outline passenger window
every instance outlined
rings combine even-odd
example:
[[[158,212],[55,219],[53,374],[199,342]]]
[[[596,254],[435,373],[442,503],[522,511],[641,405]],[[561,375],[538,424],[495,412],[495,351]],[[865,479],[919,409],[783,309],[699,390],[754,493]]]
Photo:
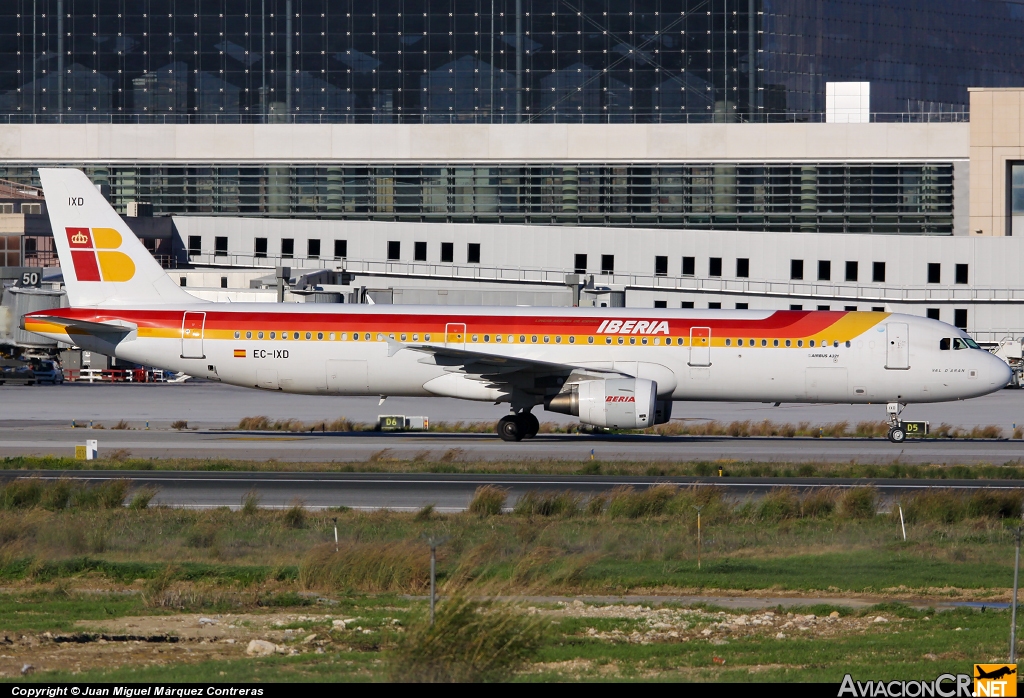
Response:
[[[790,347],[792,345],[791,340],[788,340],[788,338],[785,342],[786,347]]]
[[[725,345],[728,346],[732,345],[731,344],[731,339],[726,339],[725,341]]]
[[[594,342],[594,338],[593,336],[589,336],[588,338],[588,342],[589,344],[593,344]]]
[[[950,338],[941,338],[939,345],[940,350],[950,350]]]

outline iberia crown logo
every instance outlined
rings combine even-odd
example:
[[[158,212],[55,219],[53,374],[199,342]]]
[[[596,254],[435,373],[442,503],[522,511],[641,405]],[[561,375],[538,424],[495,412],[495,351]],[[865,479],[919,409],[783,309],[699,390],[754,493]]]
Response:
[[[65,228],[71,250],[72,260],[76,276],[79,281],[125,282],[133,278],[135,271],[135,265],[129,256],[116,250],[121,246],[122,238],[116,230],[108,228]]]

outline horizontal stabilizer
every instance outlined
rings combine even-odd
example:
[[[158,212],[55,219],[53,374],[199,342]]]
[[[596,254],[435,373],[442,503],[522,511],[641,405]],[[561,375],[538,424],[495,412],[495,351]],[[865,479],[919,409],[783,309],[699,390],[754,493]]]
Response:
[[[60,326],[72,332],[94,335],[106,335],[115,334],[126,335],[136,330],[138,325],[122,320],[116,320],[108,322],[94,322],[57,316],[37,315],[29,315],[22,318],[22,329],[29,331],[34,331],[26,326],[26,320],[28,323],[41,322]]]

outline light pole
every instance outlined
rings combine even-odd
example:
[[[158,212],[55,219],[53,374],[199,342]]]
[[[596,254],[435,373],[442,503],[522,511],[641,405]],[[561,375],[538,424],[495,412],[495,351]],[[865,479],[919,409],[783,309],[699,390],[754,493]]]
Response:
[[[704,505],[699,506],[694,506],[697,512],[697,554],[698,570],[701,570],[701,511]]]
[[[438,538],[432,536],[425,538],[430,548],[430,626],[434,624],[435,615],[436,587],[436,548],[448,540],[447,536]]]
[[[1011,622],[1009,664],[1016,663],[1016,619],[1018,600],[1018,584],[1020,552],[1022,529],[1022,525],[1019,523],[1015,536],[1015,555],[1014,576],[1011,612]],[[1024,523],[1024,513],[1022,513],[1022,523]]]

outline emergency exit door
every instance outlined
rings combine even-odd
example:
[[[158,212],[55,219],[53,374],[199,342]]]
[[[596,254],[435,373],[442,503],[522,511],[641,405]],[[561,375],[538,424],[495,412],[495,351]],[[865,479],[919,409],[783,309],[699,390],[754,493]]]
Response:
[[[904,370],[909,369],[909,328],[907,323],[887,323],[886,330],[887,338],[886,369],[895,370]]]
[[[466,325],[462,323],[447,323],[445,333],[445,346],[450,348],[465,349],[466,333]]]
[[[711,327],[692,327],[690,333],[690,355],[689,366],[710,366]]]
[[[203,342],[205,320],[206,312],[185,312],[183,317],[181,341],[181,358],[205,358]]]

